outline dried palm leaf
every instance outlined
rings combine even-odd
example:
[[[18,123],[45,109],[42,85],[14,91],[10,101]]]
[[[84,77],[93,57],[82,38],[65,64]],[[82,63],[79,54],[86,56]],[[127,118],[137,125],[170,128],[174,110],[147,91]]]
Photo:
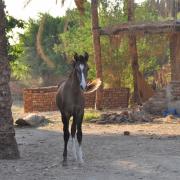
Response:
[[[86,94],[92,93],[93,92],[97,90],[100,86],[102,82],[100,79],[101,78],[98,78],[88,83],[85,93]]]
[[[84,10],[84,6],[85,0],[74,0],[77,7],[77,8],[81,14],[84,14],[85,8]]]
[[[41,20],[40,24],[36,38],[36,46],[37,52],[38,54],[41,58],[49,67],[54,68],[55,66],[53,62],[45,53],[43,48],[41,44],[42,40],[42,36],[44,29],[44,27],[46,16],[43,16],[42,20]]]

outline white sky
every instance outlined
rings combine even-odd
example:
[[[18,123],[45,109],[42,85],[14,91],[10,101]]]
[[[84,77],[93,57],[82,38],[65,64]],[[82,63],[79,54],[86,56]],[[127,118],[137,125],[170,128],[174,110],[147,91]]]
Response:
[[[26,1],[28,0],[3,0],[5,1],[6,9],[10,15],[18,19],[22,19],[23,20],[28,21],[29,18],[36,19],[38,18],[38,14],[41,12],[46,12],[50,14],[55,17],[57,16],[61,16],[65,15],[65,11],[69,8],[71,9],[71,8],[75,7],[74,0],[66,0],[64,6],[62,7],[60,2],[62,1],[60,0],[57,1],[58,2],[56,5],[56,1],[57,0],[31,0],[31,2],[27,5],[29,6],[24,7]],[[17,33],[23,33],[24,30],[23,29],[15,28],[12,33],[13,34],[13,38],[10,41],[11,44],[13,44],[17,42],[19,37]],[[139,3],[145,1],[143,0],[135,0],[136,3]],[[113,1],[115,0],[111,0]]]
[[[56,0],[32,0],[29,4],[29,5],[24,8],[24,7],[26,0],[3,0],[5,1],[6,9],[9,13],[9,14],[18,19],[28,20],[30,17],[33,18],[37,18],[39,13],[42,12],[47,12],[53,16],[61,16],[65,15],[65,11],[67,8],[71,8],[75,6],[73,0],[66,0],[66,1],[63,7],[61,5],[60,0],[59,0],[57,4],[56,5]]]
[[[69,8],[75,7],[74,2],[74,0],[66,0],[66,1],[63,7],[61,7],[60,0],[58,0],[58,4],[56,4],[56,0],[32,0],[29,5],[25,8],[24,9],[24,5],[27,0],[4,0],[6,5],[6,8],[10,15],[11,15],[18,19],[28,20],[31,16],[31,18],[36,18],[38,17],[38,13],[43,12],[47,12],[53,16],[61,16],[65,15],[65,11],[68,7]],[[141,2],[145,0],[143,0],[135,0],[135,2]],[[111,0],[113,1],[115,0]]]

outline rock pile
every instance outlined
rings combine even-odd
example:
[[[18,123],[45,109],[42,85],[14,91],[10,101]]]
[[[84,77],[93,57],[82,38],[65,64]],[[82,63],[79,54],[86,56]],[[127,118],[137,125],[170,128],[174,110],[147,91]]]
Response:
[[[168,83],[168,86],[163,88],[164,89],[159,90],[147,101],[143,104],[143,110],[149,113],[156,115],[162,115],[164,111],[169,110],[175,109],[177,114],[180,114],[180,81],[171,81],[169,85]]]
[[[15,123],[19,126],[27,126],[36,127],[42,125],[49,122],[48,121],[44,116],[42,116],[35,114],[30,114],[26,116],[26,117],[18,119]]]
[[[167,109],[166,94],[166,89],[161,89],[163,90],[158,90],[160,91],[156,92],[156,94],[143,104],[143,110],[151,114],[160,115],[162,115],[162,112],[166,110]]]
[[[153,121],[153,117],[144,111],[122,111],[120,112],[106,113],[102,114],[100,118],[98,119],[93,119],[89,122],[93,122],[99,124],[110,124],[127,123],[144,122],[151,122]]]

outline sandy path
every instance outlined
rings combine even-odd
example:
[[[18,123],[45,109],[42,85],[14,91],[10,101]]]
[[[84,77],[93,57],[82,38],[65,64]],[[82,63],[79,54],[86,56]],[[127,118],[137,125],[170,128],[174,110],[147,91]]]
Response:
[[[134,180],[138,179],[151,180],[180,180],[180,124],[151,124],[129,125],[104,125],[83,124],[84,133],[83,142],[83,147],[85,158],[85,162],[83,166],[79,166],[77,162],[72,161],[71,144],[71,140],[69,144],[69,163],[68,167],[62,167],[61,164],[63,147],[62,126],[56,123],[36,129],[30,128],[16,128],[16,136],[21,154],[21,159],[17,160],[0,161],[0,180],[49,180],[53,179],[62,180]],[[122,133],[124,130],[129,130],[132,134],[129,136],[123,136]]]

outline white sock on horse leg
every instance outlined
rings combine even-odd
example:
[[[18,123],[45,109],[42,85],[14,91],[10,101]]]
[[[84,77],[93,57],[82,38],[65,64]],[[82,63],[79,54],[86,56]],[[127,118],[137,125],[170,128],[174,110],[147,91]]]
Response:
[[[84,162],[83,157],[82,148],[80,144],[79,146],[78,155],[80,163],[83,163]]]
[[[74,160],[77,160],[76,147],[75,138],[72,138],[72,151]]]

